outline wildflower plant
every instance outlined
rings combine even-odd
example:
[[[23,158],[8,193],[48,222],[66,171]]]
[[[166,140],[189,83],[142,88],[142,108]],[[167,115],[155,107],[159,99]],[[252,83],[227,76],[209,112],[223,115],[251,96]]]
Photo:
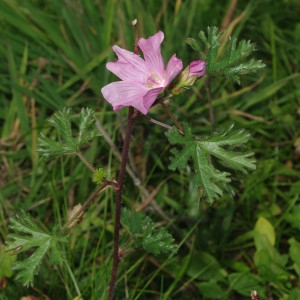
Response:
[[[81,147],[96,138],[100,140],[105,133],[96,130],[94,111],[89,108],[83,108],[77,125],[78,131],[76,135],[72,130],[71,109],[64,109],[53,116],[48,122],[57,130],[57,141],[41,134],[39,140],[39,149],[42,159],[47,160],[57,156],[76,155],[85,163],[92,173],[91,178],[98,186],[83,205],[77,206],[63,226],[56,225],[51,233],[35,223],[24,211],[17,218],[12,218],[10,228],[13,232],[8,235],[6,250],[14,255],[31,249],[32,253],[30,257],[13,263],[13,269],[19,271],[18,277],[25,286],[32,285],[43,258],[47,255],[51,257],[51,262],[59,266],[68,263],[64,253],[64,246],[67,241],[69,228],[75,226],[79,222],[90,203],[109,187],[115,191],[114,247],[113,248],[111,274],[108,298],[113,299],[120,259],[131,249],[142,248],[156,255],[174,255],[178,249],[177,243],[164,227],[156,227],[151,218],[140,211],[133,211],[122,206],[123,189],[130,143],[134,122],[138,118],[142,118],[165,131],[166,139],[171,145],[169,170],[185,170],[188,164],[192,169],[194,176],[194,187],[201,190],[204,199],[211,204],[224,194],[224,186],[230,184],[232,170],[246,173],[255,169],[255,160],[252,152],[245,151],[245,145],[252,136],[244,129],[234,130],[233,124],[206,137],[194,135],[193,130],[187,122],[180,123],[176,118],[167,104],[171,100],[176,101],[176,96],[191,88],[199,80],[215,76],[224,76],[238,83],[241,75],[254,72],[264,67],[262,62],[253,58],[249,59],[256,47],[249,41],[241,41],[237,42],[237,38],[230,38],[227,42],[227,52],[223,55],[219,52],[221,32],[215,27],[209,27],[207,33],[199,32],[199,40],[189,38],[185,41],[199,54],[199,60],[191,61],[185,69],[182,61],[174,54],[165,66],[161,53],[161,44],[165,36],[161,31],[148,38],[139,38],[136,23],[134,25],[136,40],[134,52],[113,45],[113,50],[117,56],[117,61],[107,63],[106,68],[119,77],[120,81],[113,82],[101,88],[102,96],[112,105],[113,110],[128,109],[128,114],[118,180],[109,179],[101,165],[95,169],[85,158]],[[170,126],[164,122],[152,119],[149,115],[152,107],[160,104],[175,126]],[[119,239],[121,226],[128,233],[129,239],[125,245],[119,245]]]

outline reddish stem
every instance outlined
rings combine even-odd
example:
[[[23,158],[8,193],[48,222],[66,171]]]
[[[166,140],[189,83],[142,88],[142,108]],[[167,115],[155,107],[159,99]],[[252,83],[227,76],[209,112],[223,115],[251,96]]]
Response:
[[[122,153],[120,170],[117,189],[116,194],[115,213],[114,236],[113,262],[112,272],[111,276],[109,294],[108,300],[112,300],[113,298],[114,290],[115,286],[119,261],[119,239],[120,223],[121,213],[122,197],[124,181],[126,169],[126,165],[129,151],[130,139],[132,131],[134,118],[133,117],[134,111],[134,107],[129,107],[128,116],[128,120],[125,135],[123,149]]]
[[[108,299],[111,300],[113,299],[114,292],[117,275],[117,271],[120,258],[119,253],[119,237],[120,225],[121,213],[122,197],[124,181],[128,156],[129,152],[130,141],[133,125],[133,121],[138,116],[134,114],[134,108],[129,105],[127,125],[125,135],[121,160],[120,170],[119,174],[118,183],[116,194],[115,213],[114,236],[113,262]],[[134,28],[135,36],[135,44],[134,53],[138,55],[139,50],[138,45],[138,39],[137,20],[133,20],[132,24]]]

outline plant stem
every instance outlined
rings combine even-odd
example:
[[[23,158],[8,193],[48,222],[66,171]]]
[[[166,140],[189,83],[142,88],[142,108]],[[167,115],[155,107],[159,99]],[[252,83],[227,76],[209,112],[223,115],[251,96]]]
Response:
[[[212,103],[212,99],[210,89],[209,77],[205,78],[205,87],[207,94],[209,106],[209,111],[211,126],[212,132],[216,131],[215,130],[215,124],[214,111]]]
[[[129,151],[130,139],[132,131],[134,118],[133,117],[134,111],[134,107],[129,107],[127,124],[124,141],[121,162],[120,171],[118,181],[118,185],[116,193],[115,213],[114,230],[114,239],[113,260],[113,264],[110,283],[109,294],[108,300],[112,300],[113,298],[114,291],[116,280],[117,270],[119,262],[119,235],[120,227],[121,209],[123,188],[127,161]]]
[[[162,97],[159,102],[165,110],[169,117],[171,118],[175,125],[182,134],[184,134],[184,130],[183,127],[175,117],[166,104],[164,103],[163,102],[164,99]]]
[[[71,219],[67,221],[67,222],[61,229],[62,231],[66,230],[71,223],[77,218],[78,218],[81,213],[85,211],[91,202],[102,192],[106,189],[110,187],[113,187],[114,189],[114,182],[110,182],[105,180],[105,182],[93,193],[77,212],[73,215]]]
[[[146,119],[150,122],[156,125],[160,126],[169,130],[173,129],[171,128],[173,127],[166,124],[156,120],[148,117],[144,115],[142,117]]]
[[[101,133],[103,137],[109,145],[113,153],[120,162],[122,157],[117,147],[113,141],[110,137],[108,133],[107,133],[98,119],[96,119],[96,125],[98,129]],[[141,185],[141,180],[137,176],[133,169],[128,165],[126,167],[127,172],[133,180],[134,184],[138,186]],[[125,134],[124,137],[125,139]]]
[[[128,162],[126,169],[127,168],[130,166],[134,173],[137,174],[138,174],[138,170],[137,170],[133,154],[129,149],[128,160],[129,164]],[[117,111],[116,114],[118,119],[118,123],[119,123],[121,128],[123,141],[124,141],[125,136],[126,126],[124,125],[124,121],[119,111]],[[135,119],[137,118],[133,116],[134,120]],[[137,112],[139,113],[138,111],[134,113],[136,114]]]
[[[81,152],[82,151],[79,151],[76,153],[77,155],[82,161],[93,173],[95,172],[95,168],[87,161]]]

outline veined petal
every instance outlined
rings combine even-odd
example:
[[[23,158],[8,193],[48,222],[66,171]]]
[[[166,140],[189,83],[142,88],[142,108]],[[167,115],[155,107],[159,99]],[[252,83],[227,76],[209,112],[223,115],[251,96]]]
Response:
[[[128,63],[117,62],[110,62],[106,64],[107,69],[113,73],[117,76],[122,80],[127,81],[132,81],[141,83],[145,83],[146,81],[149,73],[143,72],[136,68],[137,67]]]
[[[183,64],[181,60],[176,57],[176,54],[174,54],[170,59],[167,65],[166,70],[166,86],[168,86],[175,77],[180,73],[183,68]]]
[[[165,71],[164,64],[161,54],[160,46],[164,38],[163,32],[159,32],[153,36],[146,39],[141,38],[137,43],[144,55],[144,59],[133,53],[114,45],[113,49],[118,57],[118,61],[107,63],[107,69],[119,77],[122,81],[115,82],[103,87],[101,91],[105,99],[112,105],[114,110],[118,110],[126,106],[133,106],[142,113],[146,115],[160,93],[164,90],[183,68],[182,61],[173,55],[169,62]]]
[[[162,78],[163,78],[164,72],[164,64],[163,59],[161,54],[161,50],[160,46],[164,38],[164,36],[163,32],[159,31],[159,32],[152,36],[147,39],[141,38],[139,39],[138,44],[139,48],[142,50],[146,63],[153,73],[154,72]]]
[[[197,77],[200,77],[204,75],[206,70],[206,65],[204,61],[202,60],[195,60],[197,61],[192,61],[189,65],[189,76],[192,76],[197,75]]]
[[[146,114],[151,107],[155,101],[158,95],[162,92],[164,88],[162,87],[158,87],[160,88],[155,88],[150,90],[144,95],[143,100],[144,107],[146,108],[146,111],[144,112],[140,110],[143,114]]]
[[[118,110],[126,106],[133,106],[144,114],[146,114],[148,110],[143,103],[143,99],[149,90],[143,85],[133,82],[117,81],[119,82],[114,82],[107,85],[101,89],[104,98],[112,105],[114,110]]]
[[[151,72],[143,59],[137,55],[131,52],[121,48],[117,46],[114,46],[113,49],[116,54],[117,54],[118,58],[118,62],[109,62],[106,66],[108,70],[109,70],[117,76],[122,80],[143,82],[147,78],[147,74],[150,74]]]

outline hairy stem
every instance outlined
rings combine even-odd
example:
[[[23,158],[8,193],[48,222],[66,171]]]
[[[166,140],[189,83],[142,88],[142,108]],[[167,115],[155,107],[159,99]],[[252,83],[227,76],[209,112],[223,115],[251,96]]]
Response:
[[[134,107],[129,107],[128,116],[128,120],[125,135],[122,154],[120,170],[117,189],[116,194],[115,213],[114,230],[114,239],[113,260],[113,264],[110,283],[109,294],[108,300],[112,300],[113,298],[114,291],[116,280],[117,270],[119,262],[119,239],[120,223],[121,213],[122,197],[124,181],[126,169],[126,165],[129,151],[130,140],[132,131],[134,118],[133,117],[134,111]]]
[[[118,160],[121,161],[122,156],[117,147],[104,128],[98,119],[96,119],[96,125],[98,129],[101,133],[103,137],[106,141],[110,147],[113,153]],[[141,180],[136,174],[132,168],[128,165],[126,167],[127,172],[133,180],[135,185],[139,186],[140,184],[141,186]],[[125,139],[125,134],[124,137]]]
[[[133,170],[135,174],[139,174],[138,173],[135,163],[133,154],[129,149],[128,159],[129,165],[128,163],[126,168],[128,168],[130,166],[132,170]],[[126,129],[124,124],[124,120],[123,120],[119,111],[117,111],[116,113],[118,120],[118,124],[119,122],[122,132],[122,136],[124,142],[125,137],[125,133]]]
[[[91,202],[102,192],[106,189],[110,187],[115,187],[115,184],[116,183],[105,180],[104,179],[104,183],[93,193],[77,212],[73,215],[71,219],[69,219],[65,225],[61,228],[62,231],[66,230],[71,223],[79,217],[81,213],[85,211]]]
[[[146,116],[144,116],[142,117],[148,120],[148,121],[156,125],[160,126],[169,130],[173,129],[171,128],[173,127],[166,124],[151,118]]]
[[[79,151],[76,153],[77,155],[82,161],[93,173],[95,172],[95,168],[88,162],[81,152],[82,151]]]
[[[165,99],[161,98],[159,102],[162,106],[170,118],[171,118],[175,125],[178,129],[180,133],[184,134],[184,130],[183,127],[176,118],[165,103],[162,101]]]
[[[215,130],[215,124],[214,111],[213,107],[211,93],[210,88],[209,77],[205,78],[205,89],[207,93],[208,100],[209,106],[209,111],[211,126],[212,132],[216,131]]]

